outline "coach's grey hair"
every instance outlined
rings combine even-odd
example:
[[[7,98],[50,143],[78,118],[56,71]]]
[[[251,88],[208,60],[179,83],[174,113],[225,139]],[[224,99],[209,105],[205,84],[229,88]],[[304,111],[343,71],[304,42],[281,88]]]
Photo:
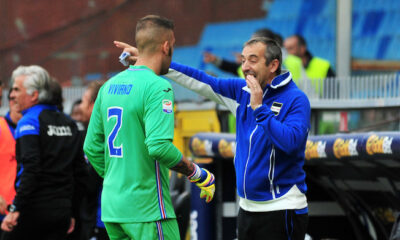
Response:
[[[250,45],[260,42],[266,45],[265,56],[267,65],[271,63],[272,60],[276,59],[279,61],[279,65],[277,71],[276,69],[276,74],[279,75],[281,74],[282,53],[281,49],[278,43],[274,40],[269,38],[263,37],[253,37],[244,44],[244,47]]]
[[[28,94],[31,95],[36,91],[39,93],[38,98],[39,103],[43,103],[51,101],[50,85],[51,79],[47,71],[43,68],[37,65],[31,65],[29,66],[20,66],[13,71],[12,76],[12,81],[15,81],[15,77],[16,78],[23,75],[27,77],[26,78],[23,84],[26,89]]]

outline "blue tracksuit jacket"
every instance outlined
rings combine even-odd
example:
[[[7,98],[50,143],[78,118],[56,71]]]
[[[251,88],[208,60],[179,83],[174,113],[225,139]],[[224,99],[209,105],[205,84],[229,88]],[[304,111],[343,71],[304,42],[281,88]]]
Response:
[[[264,88],[263,105],[254,111],[250,105],[250,91],[246,86],[245,79],[235,78],[222,79],[210,76],[201,71],[173,62],[170,68],[174,70],[174,80],[181,78],[190,78],[193,82],[185,86],[195,91],[206,96],[219,103],[224,103],[236,113],[236,126],[237,130],[236,137],[236,148],[235,165],[238,196],[255,201],[268,201],[284,196],[295,184],[302,193],[306,193],[305,173],[302,168],[305,160],[305,149],[310,123],[310,104],[306,96],[296,85],[292,80],[289,71],[274,78],[271,84]]]

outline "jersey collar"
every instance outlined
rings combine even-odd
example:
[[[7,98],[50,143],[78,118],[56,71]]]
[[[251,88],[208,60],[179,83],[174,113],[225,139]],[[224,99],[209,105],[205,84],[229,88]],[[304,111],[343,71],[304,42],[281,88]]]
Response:
[[[154,71],[148,67],[144,65],[130,65],[129,69],[127,70],[132,71],[143,71],[145,70],[150,71],[154,73]]]

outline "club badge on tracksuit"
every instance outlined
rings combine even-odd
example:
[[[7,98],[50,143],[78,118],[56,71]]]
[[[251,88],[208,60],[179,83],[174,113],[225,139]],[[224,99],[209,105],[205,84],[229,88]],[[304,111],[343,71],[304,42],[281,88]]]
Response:
[[[276,116],[278,115],[281,109],[283,104],[278,102],[273,102],[273,103],[270,109],[275,115]]]

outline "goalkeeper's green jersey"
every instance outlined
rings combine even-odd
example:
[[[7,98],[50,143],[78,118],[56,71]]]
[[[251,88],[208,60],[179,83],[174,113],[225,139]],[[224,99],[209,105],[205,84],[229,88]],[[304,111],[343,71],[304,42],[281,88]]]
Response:
[[[172,87],[168,81],[158,76],[150,69],[144,66],[130,66],[130,68],[113,77],[102,86],[97,97],[91,117],[84,145],[86,155],[93,167],[104,180],[101,199],[102,221],[107,222],[123,223],[128,222],[146,222],[175,217],[169,191],[169,168],[174,166],[182,160],[182,155],[176,147],[172,144],[174,128],[174,97]]]

